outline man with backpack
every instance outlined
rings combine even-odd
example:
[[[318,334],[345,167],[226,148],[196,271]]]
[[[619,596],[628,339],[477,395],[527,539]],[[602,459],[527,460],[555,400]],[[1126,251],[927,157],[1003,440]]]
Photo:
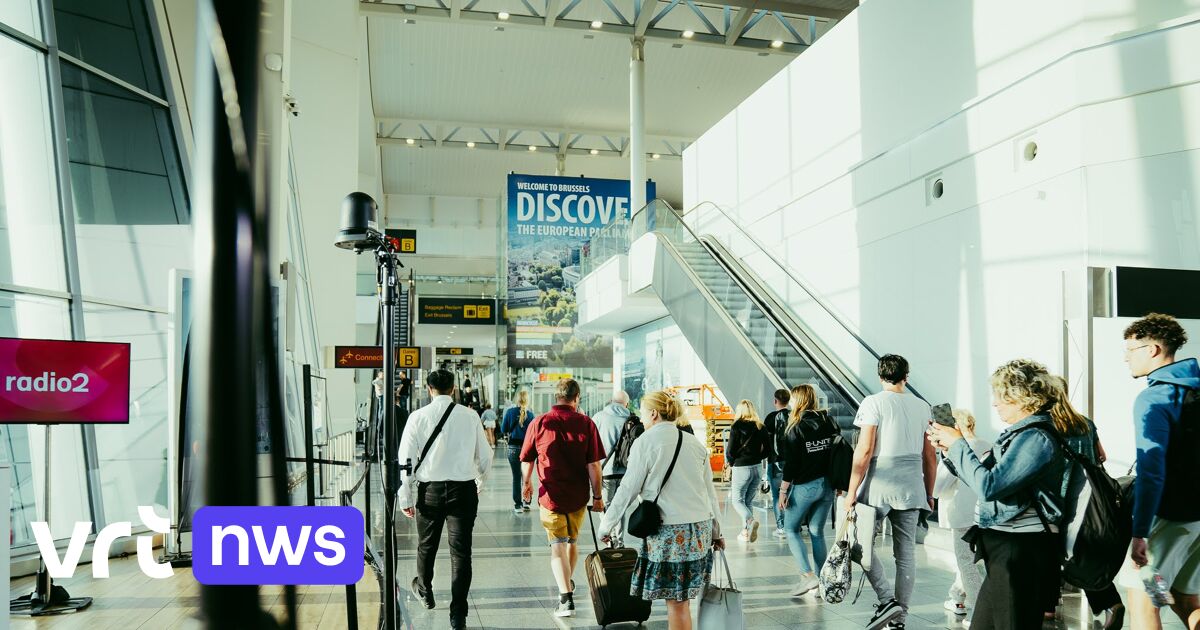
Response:
[[[626,470],[629,450],[633,442],[644,430],[639,418],[628,409],[629,397],[627,393],[619,390],[615,392],[609,404],[592,416],[597,428],[607,457],[602,463],[603,487],[603,497],[606,504],[610,503],[618,488]],[[617,541],[617,546],[621,546],[621,537],[623,533],[624,517],[614,532],[613,538]]]
[[[784,529],[784,513],[779,508],[780,485],[783,479],[783,440],[788,422],[789,406],[791,395],[788,389],[777,389],[773,395],[773,402],[774,410],[764,418],[764,428],[769,438],[771,449],[767,462],[767,477],[770,489],[772,510],[774,511],[776,528],[774,535],[777,539],[786,540],[787,535]]]
[[[1187,627],[1194,630],[1200,626],[1200,485],[1196,480],[1196,459],[1200,449],[1200,366],[1195,359],[1176,361],[1175,354],[1187,341],[1187,333],[1172,316],[1152,313],[1130,325],[1124,332],[1125,359],[1134,378],[1147,377],[1147,388],[1138,395],[1134,405],[1134,424],[1137,453],[1130,560],[1140,572],[1137,579],[1124,574],[1122,581],[1129,589],[1128,602],[1135,628],[1162,628],[1157,606],[1166,603],[1166,588],[1175,601],[1171,607]]]

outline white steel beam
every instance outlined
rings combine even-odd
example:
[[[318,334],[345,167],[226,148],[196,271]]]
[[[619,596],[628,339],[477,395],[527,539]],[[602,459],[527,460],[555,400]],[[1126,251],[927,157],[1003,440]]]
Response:
[[[725,43],[729,46],[734,46],[740,38],[742,32],[755,12],[756,11],[755,2],[752,1],[749,6],[740,7],[734,16],[725,35]]]
[[[630,38],[640,36],[650,39],[666,40],[676,45],[685,41],[687,45],[707,46],[728,49],[750,50],[763,53],[793,56],[805,51],[807,45],[788,42],[777,48],[771,46],[771,41],[741,37],[732,45],[727,44],[725,36],[702,32],[696,32],[691,39],[683,40],[681,30],[650,27],[656,3],[652,1],[648,9],[640,13],[635,24],[605,23],[601,29],[593,29],[590,21],[554,17],[553,28],[584,31],[597,36]],[[547,28],[549,17],[512,14],[504,21],[499,20],[496,13],[462,8],[457,18],[453,17],[451,9],[371,2],[360,0],[360,12],[365,15],[372,16],[472,24],[479,26],[513,28]],[[767,9],[778,5],[769,0],[760,0],[759,9]],[[647,0],[636,0],[643,3]]]
[[[377,123],[392,132],[379,137],[403,139],[413,136],[404,134],[404,129],[420,129],[423,125],[424,129],[464,130],[472,129],[487,130],[489,134],[494,131],[499,130],[498,144],[506,144],[512,137],[512,132],[521,131],[536,137],[551,136],[573,137],[577,135],[624,140],[628,135],[628,130],[605,130],[573,127],[565,128],[515,123],[511,121],[470,121],[388,118],[377,118]],[[695,138],[647,132],[647,145],[664,141],[675,143],[691,143]]]

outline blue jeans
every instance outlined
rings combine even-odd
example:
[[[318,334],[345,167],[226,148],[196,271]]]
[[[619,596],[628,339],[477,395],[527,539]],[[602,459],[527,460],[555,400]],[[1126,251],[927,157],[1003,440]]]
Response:
[[[520,457],[521,445],[514,445],[510,444],[507,449],[507,453],[512,475],[512,497],[515,509],[523,507],[524,503],[522,495],[522,473]]]
[[[827,548],[825,538],[825,529],[829,514],[834,502],[834,492],[823,477],[806,483],[791,486],[788,495],[788,503],[784,516],[784,529],[789,549],[803,573],[819,571],[827,558]],[[801,526],[808,526],[812,548],[812,559],[816,565],[810,564],[808,550],[801,535]]]
[[[731,489],[731,497],[736,511],[742,518],[745,528],[753,519],[753,500],[757,496],[761,482],[761,464],[748,466],[734,466],[732,470]]]
[[[782,477],[782,470],[779,464],[768,464],[768,477],[771,493],[771,508],[775,516],[776,529],[784,529],[784,515],[782,511],[778,509],[778,502]]]

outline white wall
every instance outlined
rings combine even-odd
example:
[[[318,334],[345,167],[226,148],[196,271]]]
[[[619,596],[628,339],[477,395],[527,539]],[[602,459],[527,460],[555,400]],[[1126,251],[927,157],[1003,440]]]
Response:
[[[355,321],[355,288],[356,256],[332,246],[340,217],[340,204],[344,196],[360,188],[359,147],[361,21],[356,3],[319,0],[292,0],[291,7],[290,59],[285,59],[289,74],[284,88],[300,104],[301,114],[289,121],[309,263],[309,277],[316,309],[317,331],[322,346],[353,342],[356,338]],[[333,416],[332,434],[353,429],[355,402],[352,370],[334,370],[332,365],[323,365],[324,374],[328,379],[328,404]]]
[[[498,256],[500,220],[497,198],[388,194],[387,199],[388,228],[413,228],[418,230],[417,254],[424,256],[444,256],[477,258]],[[438,274],[437,269],[417,269],[418,274]],[[489,273],[497,272],[494,266]]]
[[[1028,355],[1061,370],[1064,270],[1073,292],[1085,266],[1129,265],[1200,268],[1200,85],[1200,0],[1146,3],[1133,0],[1016,1],[896,0],[865,3],[684,152],[685,208],[710,200],[727,209],[745,229],[829,302],[877,351],[904,353],[914,364],[913,381],[928,398],[973,408],[981,418],[990,416],[987,376],[999,362]],[[1094,411],[1103,434],[1128,422],[1128,408],[1120,399]],[[739,253],[748,251],[747,239],[710,211],[691,216],[721,232]],[[786,286],[782,271],[760,256],[746,259],[774,286]],[[847,359],[868,382],[875,366],[861,354]],[[1024,161],[1021,151],[1031,139],[1039,146],[1036,160]],[[931,199],[928,186],[939,177],[945,184],[944,197]]]

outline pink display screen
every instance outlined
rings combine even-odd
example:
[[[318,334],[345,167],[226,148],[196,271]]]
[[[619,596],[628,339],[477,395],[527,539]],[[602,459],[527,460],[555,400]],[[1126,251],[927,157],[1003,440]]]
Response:
[[[93,342],[0,338],[0,423],[89,423],[112,424],[128,423],[130,398],[130,346],[126,343]]]

